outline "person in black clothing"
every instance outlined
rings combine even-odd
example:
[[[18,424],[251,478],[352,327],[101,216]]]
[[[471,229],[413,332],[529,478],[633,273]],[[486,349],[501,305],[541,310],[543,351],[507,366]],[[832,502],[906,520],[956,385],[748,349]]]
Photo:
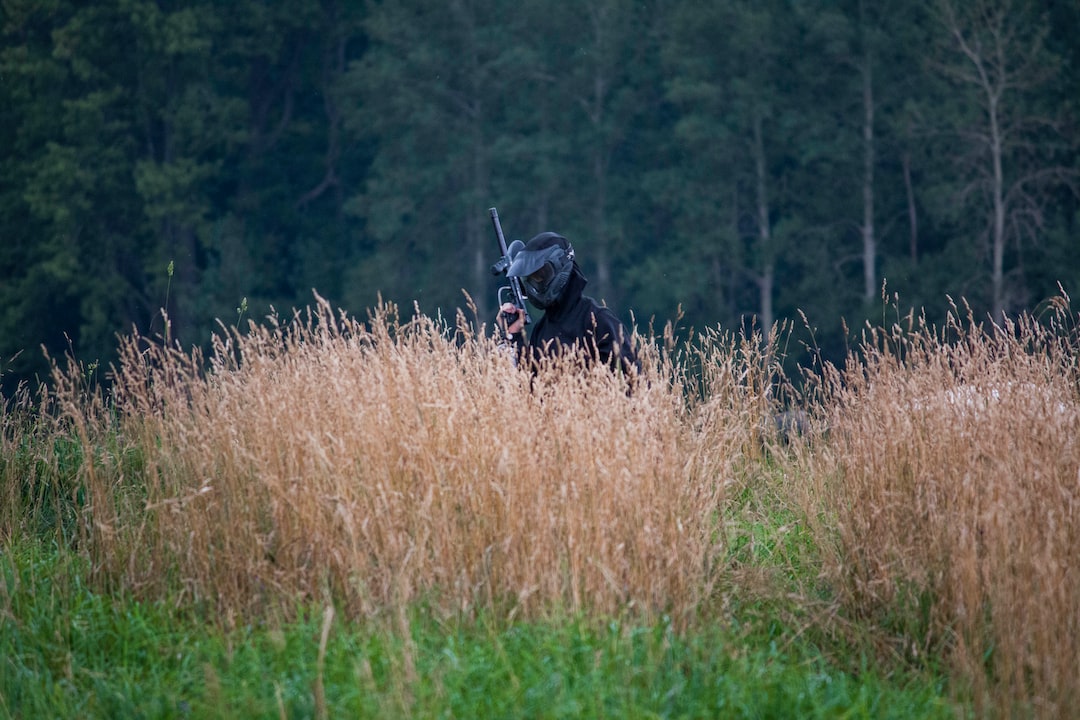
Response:
[[[641,368],[629,334],[612,310],[583,294],[587,281],[576,262],[573,248],[566,238],[554,232],[543,232],[532,238],[512,259],[506,275],[520,278],[528,299],[533,305],[545,311],[526,340],[524,330],[524,310],[506,302],[500,310],[500,320],[504,325],[507,336],[520,351],[527,347],[533,361],[539,360],[542,356],[567,352],[583,353],[587,362],[599,361],[634,377]],[[514,318],[507,327],[504,323],[510,318]]]

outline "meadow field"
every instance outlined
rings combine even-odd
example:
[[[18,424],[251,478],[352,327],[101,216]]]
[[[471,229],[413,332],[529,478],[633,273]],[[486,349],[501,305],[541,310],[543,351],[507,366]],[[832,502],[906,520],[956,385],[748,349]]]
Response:
[[[789,379],[782,370],[782,331],[762,339],[712,329],[678,341],[669,330],[639,338],[645,371],[635,379],[561,360],[528,374],[464,317],[401,319],[392,305],[355,320],[319,301],[291,317],[222,328],[208,356],[134,334],[121,340],[120,364],[107,372],[67,357],[44,388],[3,399],[0,431],[0,718],[75,717],[733,717],[1069,717],[1080,698],[1080,338],[1067,296],[995,328],[955,309],[944,327],[928,327],[912,316],[866,330],[842,367],[822,362]]]

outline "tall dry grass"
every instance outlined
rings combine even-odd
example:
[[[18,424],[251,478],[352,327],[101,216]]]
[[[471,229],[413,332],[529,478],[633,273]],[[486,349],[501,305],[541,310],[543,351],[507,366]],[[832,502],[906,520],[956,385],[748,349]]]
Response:
[[[43,483],[37,482],[40,462],[45,460],[41,451],[42,439],[50,434],[34,411],[34,405],[27,388],[24,384],[18,388],[15,396],[9,399],[0,397],[0,478],[4,479],[0,492],[0,543],[6,544],[16,535],[26,531],[24,509],[33,508],[37,511],[48,502],[39,489]]]
[[[909,656],[943,656],[973,693],[979,715],[1065,717],[1080,703],[1080,372],[1077,365],[1078,335],[1064,300],[1046,323],[1025,316],[1000,328],[984,328],[954,312],[944,328],[917,325],[869,332],[844,369],[828,368],[820,375],[818,410],[828,429],[800,459],[814,482],[808,517],[817,519],[821,546],[830,549],[823,571],[852,615],[905,635]]]
[[[123,342],[110,402],[80,394],[70,376],[58,371],[57,392],[89,451],[110,431],[144,454],[141,476],[124,475],[107,452],[86,469],[88,542],[99,578],[148,596],[208,605],[227,617],[245,616],[307,600],[331,600],[353,615],[375,615],[420,599],[442,613],[469,612],[477,607],[513,614],[536,614],[551,609],[669,613],[677,623],[693,615],[714,590],[722,538],[714,529],[726,483],[754,445],[768,407],[768,356],[752,338],[737,344],[717,334],[703,336],[692,350],[702,371],[689,389],[678,360],[653,345],[644,347],[646,372],[633,386],[607,369],[554,361],[532,378],[482,335],[473,335],[462,318],[453,328],[424,316],[402,324],[392,306],[379,307],[365,323],[337,314],[322,301],[291,321],[222,332],[209,359],[132,336]]]
[[[1068,717],[1080,695],[1080,339],[1066,297],[1044,318],[1021,317],[1002,328],[983,328],[955,310],[943,327],[872,328],[841,369],[828,365],[805,376],[809,435],[781,447],[771,435],[779,382],[774,346],[713,331],[684,344],[643,340],[644,376],[632,387],[606,369],[553,363],[532,377],[460,317],[454,326],[424,316],[402,323],[392,306],[379,307],[365,323],[333,312],[324,301],[285,322],[223,329],[208,358],[133,336],[124,339],[109,399],[87,387],[85,369],[75,364],[55,373],[55,387],[35,415],[26,396],[0,413],[3,534],[19,533],[54,510],[65,518],[60,539],[88,554],[100,585],[210,609],[226,622],[320,600],[356,617],[392,613],[417,600],[446,615],[482,609],[506,616],[535,616],[550,610],[667,613],[679,624],[702,612],[716,596],[792,590],[754,572],[755,550],[722,547],[732,527],[762,536],[773,562],[790,563],[790,581],[805,582],[803,622],[891,638],[907,658],[949,667],[960,695],[974,697],[979,715]],[[746,518],[731,498],[756,497]]]
[[[84,501],[77,478],[82,459],[82,445],[71,438],[67,428],[57,415],[50,396],[44,392],[33,393],[26,384],[19,386],[10,398],[0,397],[0,547],[24,535],[50,535],[60,546],[76,542],[78,531],[77,507]]]

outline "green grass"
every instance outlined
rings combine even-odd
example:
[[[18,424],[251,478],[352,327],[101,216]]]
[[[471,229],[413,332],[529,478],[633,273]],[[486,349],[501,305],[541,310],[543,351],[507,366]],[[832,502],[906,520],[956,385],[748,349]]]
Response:
[[[0,718],[437,717],[827,718],[956,717],[940,678],[901,673],[886,677],[865,661],[858,670],[842,669],[796,630],[755,613],[678,634],[663,619],[651,625],[570,617],[523,623],[481,618],[439,620],[419,605],[403,609],[398,617],[353,624],[333,617],[321,659],[320,644],[325,617],[321,608],[310,607],[288,622],[227,629],[187,610],[94,593],[84,581],[87,570],[82,560],[43,541],[27,539],[0,554]]]

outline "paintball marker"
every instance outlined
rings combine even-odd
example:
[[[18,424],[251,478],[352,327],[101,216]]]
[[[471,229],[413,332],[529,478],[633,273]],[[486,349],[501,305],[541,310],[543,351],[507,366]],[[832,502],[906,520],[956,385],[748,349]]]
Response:
[[[520,240],[516,240],[507,246],[496,208],[492,207],[489,211],[499,245],[501,256],[499,260],[491,266],[491,273],[496,276],[501,274],[505,276],[515,256],[525,246]],[[527,326],[532,321],[526,306],[520,277],[508,277],[509,285],[498,288],[498,302],[500,309],[505,302],[510,302],[524,312],[524,321]],[[504,313],[503,318],[507,326],[518,318],[515,314]],[[510,297],[504,299],[504,293],[510,293]]]

